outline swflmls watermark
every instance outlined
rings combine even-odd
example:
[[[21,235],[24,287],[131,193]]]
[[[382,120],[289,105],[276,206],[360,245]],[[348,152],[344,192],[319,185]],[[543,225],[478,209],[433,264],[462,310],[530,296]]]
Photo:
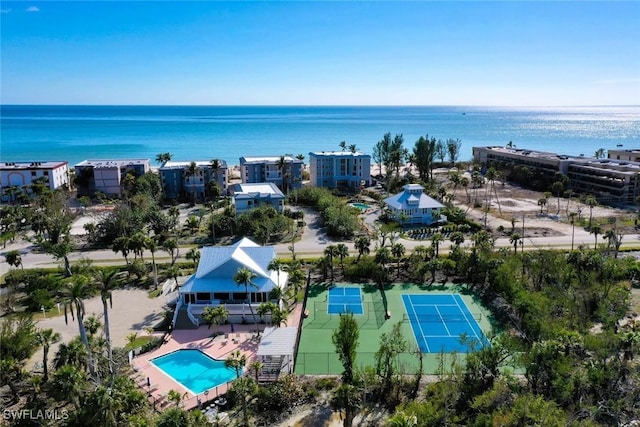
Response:
[[[49,420],[53,421],[66,420],[69,418],[69,413],[67,409],[40,410],[34,409],[23,409],[19,410],[3,410],[2,415],[3,419],[8,421],[29,420]]]

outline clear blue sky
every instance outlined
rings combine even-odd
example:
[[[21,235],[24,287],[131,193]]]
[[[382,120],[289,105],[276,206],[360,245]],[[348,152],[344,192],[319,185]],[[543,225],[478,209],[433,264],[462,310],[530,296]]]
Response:
[[[157,2],[151,1],[61,2],[35,1],[1,2],[1,102],[5,104],[79,104],[270,105],[478,105],[531,106],[640,104],[640,2],[443,2]]]

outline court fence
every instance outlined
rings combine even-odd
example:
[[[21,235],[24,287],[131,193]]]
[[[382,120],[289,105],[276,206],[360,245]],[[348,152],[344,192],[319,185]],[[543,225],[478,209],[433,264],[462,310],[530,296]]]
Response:
[[[299,353],[295,370],[296,375],[341,375],[344,369],[336,353],[320,352],[318,353]],[[412,352],[403,352],[398,355],[398,360],[400,368],[407,374],[413,374],[420,368],[420,361],[416,351]],[[375,366],[375,352],[357,352],[357,365],[361,368],[365,366]],[[423,371],[427,372],[432,369],[425,360],[423,367]],[[445,354],[444,357],[454,359],[454,355]]]
[[[314,329],[334,329],[339,326],[340,318],[340,314],[335,314],[329,313],[327,301],[315,301],[308,307],[309,317],[305,324],[305,328]],[[362,302],[363,314],[354,314],[354,318],[361,329],[378,329],[383,325],[386,320],[386,312],[381,298],[379,301],[368,301]]]
[[[431,323],[435,322],[452,323],[468,323],[471,318],[478,322],[482,321],[482,313],[468,313],[435,315],[433,314],[410,314],[404,313],[402,320],[403,322],[418,323]]]

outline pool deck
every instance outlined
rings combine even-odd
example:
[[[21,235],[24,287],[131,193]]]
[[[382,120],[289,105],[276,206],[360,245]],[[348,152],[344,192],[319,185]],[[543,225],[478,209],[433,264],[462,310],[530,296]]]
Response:
[[[219,360],[224,360],[233,352],[238,350],[247,357],[247,367],[254,360],[260,341],[254,337],[255,324],[234,324],[234,333],[230,332],[231,325],[220,325],[217,330],[225,334],[211,338],[214,328],[209,329],[206,325],[201,326],[196,330],[174,330],[167,341],[157,349],[140,355],[134,358],[132,362],[135,373],[133,378],[143,391],[148,394],[150,401],[158,411],[164,410],[172,405],[166,398],[168,391],[173,390],[180,392],[183,396],[181,407],[188,410],[198,407],[198,399],[202,402],[203,408],[218,397],[226,393],[230,383],[222,384],[209,390],[209,394],[205,397],[205,393],[194,394],[154,365],[151,360],[180,349],[198,349],[209,356]],[[303,304],[299,303],[288,315],[287,326],[298,327]],[[267,325],[259,324],[260,333]],[[152,385],[147,388],[147,377]]]

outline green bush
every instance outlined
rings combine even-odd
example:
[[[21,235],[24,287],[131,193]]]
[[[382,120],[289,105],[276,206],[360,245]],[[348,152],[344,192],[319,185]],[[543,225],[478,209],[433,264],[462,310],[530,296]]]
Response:
[[[47,310],[51,309],[54,305],[54,301],[49,292],[45,289],[36,289],[29,294],[28,299],[28,309],[33,312],[39,312],[43,306]]]
[[[354,281],[366,280],[370,278],[376,277],[380,269],[379,263],[378,265],[372,257],[368,257],[364,258],[361,258],[359,262],[350,265],[345,268],[345,277],[347,280]]]

